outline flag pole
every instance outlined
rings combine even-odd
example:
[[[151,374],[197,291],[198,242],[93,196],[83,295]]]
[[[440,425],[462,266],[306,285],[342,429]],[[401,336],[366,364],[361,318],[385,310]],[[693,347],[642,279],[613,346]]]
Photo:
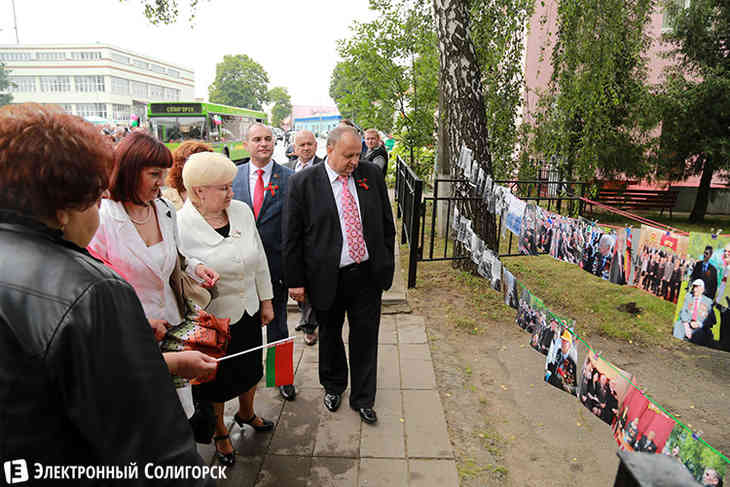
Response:
[[[271,347],[280,343],[286,342],[292,340],[294,340],[295,336],[290,336],[290,337],[260,346],[231,355],[228,355],[218,359],[215,359],[219,362],[228,359],[237,357],[260,349],[267,348]]]

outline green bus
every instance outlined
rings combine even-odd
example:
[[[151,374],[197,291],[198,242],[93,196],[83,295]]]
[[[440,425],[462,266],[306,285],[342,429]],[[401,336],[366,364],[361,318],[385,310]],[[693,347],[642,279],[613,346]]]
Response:
[[[257,122],[264,122],[267,115],[263,112],[217,104],[200,102],[155,102],[147,104],[147,112],[152,134],[165,144],[170,150],[174,150],[180,143],[186,140],[202,140],[212,145],[217,152],[221,152],[234,161],[238,161],[249,155],[245,149],[243,142],[247,128]]]

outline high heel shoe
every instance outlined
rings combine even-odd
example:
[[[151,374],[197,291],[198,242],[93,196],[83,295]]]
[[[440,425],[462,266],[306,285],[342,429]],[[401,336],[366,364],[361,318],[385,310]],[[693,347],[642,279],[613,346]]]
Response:
[[[262,423],[263,424],[259,425],[254,424],[258,416],[254,413],[252,417],[247,420],[243,420],[237,413],[233,416],[235,421],[242,429],[244,424],[246,424],[254,428],[255,432],[262,432],[271,431],[274,427],[274,422],[270,421],[260,417]]]
[[[233,466],[235,463],[235,450],[230,453],[223,453],[217,449],[217,444],[214,456],[222,466],[229,467]],[[223,441],[228,439],[231,437],[228,435],[224,435],[220,436],[216,436],[213,438],[214,442]]]

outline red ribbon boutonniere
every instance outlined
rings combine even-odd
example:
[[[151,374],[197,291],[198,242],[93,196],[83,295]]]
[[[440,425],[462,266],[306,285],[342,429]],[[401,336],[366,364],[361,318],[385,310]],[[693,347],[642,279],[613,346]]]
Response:
[[[268,191],[270,192],[272,197],[274,197],[276,193],[276,189],[277,191],[279,189],[279,185],[272,185],[270,182],[269,185],[264,188],[264,191]]]
[[[367,184],[367,178],[364,178],[360,179],[356,179],[356,181],[358,185],[359,186],[365,190],[368,190],[369,188]]]

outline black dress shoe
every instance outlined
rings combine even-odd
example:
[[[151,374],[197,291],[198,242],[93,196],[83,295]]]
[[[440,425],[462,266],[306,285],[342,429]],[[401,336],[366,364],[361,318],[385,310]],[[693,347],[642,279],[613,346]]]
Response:
[[[369,424],[373,424],[377,422],[377,415],[373,408],[358,408],[357,410],[360,416],[363,421]]]
[[[279,389],[281,396],[285,399],[289,401],[293,401],[295,399],[296,395],[296,391],[293,385],[283,385],[285,386],[280,386]]]
[[[255,413],[249,420],[243,420],[237,413],[233,416],[235,421],[242,429],[245,423],[246,424],[254,428],[255,432],[264,432],[272,430],[274,427],[274,423],[261,417],[261,425],[254,424],[258,416]]]
[[[341,401],[341,394],[333,393],[326,393],[324,397],[324,402],[323,400],[325,406],[329,411],[334,412],[340,407]]]

